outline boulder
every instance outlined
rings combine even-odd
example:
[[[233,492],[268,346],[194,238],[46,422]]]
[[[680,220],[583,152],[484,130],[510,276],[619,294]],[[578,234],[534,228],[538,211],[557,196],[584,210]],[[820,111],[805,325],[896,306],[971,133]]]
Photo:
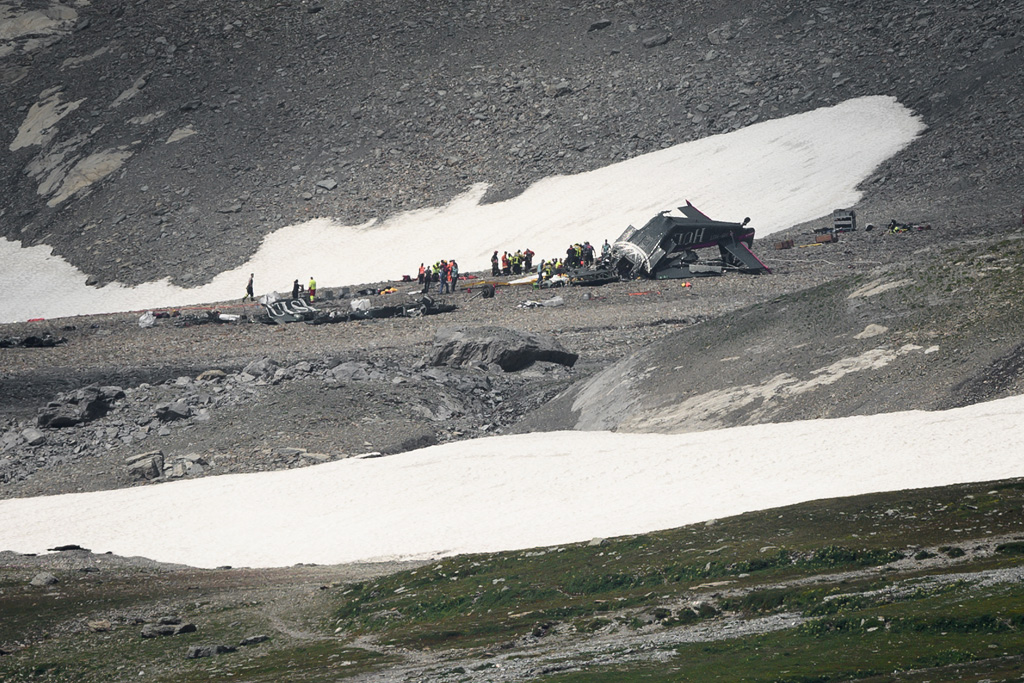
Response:
[[[57,577],[51,573],[47,572],[43,572],[36,575],[31,579],[30,584],[34,586],[48,586],[60,583]]]
[[[211,645],[207,646],[191,646],[187,653],[187,659],[193,659],[209,657],[225,653],[235,652],[237,648],[225,645]]]
[[[127,458],[126,463],[129,475],[136,479],[149,480],[159,479],[163,475],[164,463],[164,457],[162,451],[157,450],[131,456]]]
[[[261,634],[244,638],[240,641],[239,646],[249,646],[261,643],[269,640],[271,638],[269,636]]]
[[[32,427],[24,429],[21,433],[21,435],[29,446],[35,446],[43,444],[45,442],[46,438],[44,433],[38,429]]]
[[[272,374],[278,367],[277,363],[269,358],[264,358],[252,362],[245,366],[242,372],[256,378],[266,376]]]
[[[455,326],[440,328],[435,335],[433,353],[429,365],[459,367],[483,364],[500,366],[505,372],[513,372],[528,367],[537,361],[552,362],[572,367],[578,358],[578,354],[569,352],[551,335],[526,333],[495,326],[468,327]]]
[[[217,369],[208,369],[199,374],[196,379],[199,381],[213,381],[226,379],[227,375],[223,370]]]
[[[197,632],[197,627],[193,623],[150,623],[143,626],[141,633],[142,638],[153,638],[165,636],[174,636],[184,633]]]
[[[191,414],[191,410],[189,406],[183,402],[179,401],[174,401],[176,402],[159,404],[155,408],[156,417],[163,422],[168,422],[188,418]]]
[[[37,426],[43,428],[59,428],[68,427],[98,419],[108,413],[113,403],[126,395],[120,387],[92,385],[72,392],[60,394],[39,411]]]
[[[336,380],[344,382],[353,381],[367,381],[370,376],[368,364],[352,361],[347,361],[336,366],[329,371]]]

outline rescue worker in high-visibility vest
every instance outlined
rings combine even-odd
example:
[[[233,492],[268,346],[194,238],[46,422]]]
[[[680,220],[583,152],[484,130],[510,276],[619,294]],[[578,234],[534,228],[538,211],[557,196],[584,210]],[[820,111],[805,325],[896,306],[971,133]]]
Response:
[[[316,283],[315,279],[311,276],[307,289],[308,293],[309,301],[311,303],[314,301],[316,292]]]

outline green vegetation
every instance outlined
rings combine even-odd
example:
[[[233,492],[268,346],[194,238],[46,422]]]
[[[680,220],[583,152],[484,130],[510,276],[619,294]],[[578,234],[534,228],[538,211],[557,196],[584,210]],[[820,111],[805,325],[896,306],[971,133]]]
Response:
[[[970,573],[1018,568],[1024,551],[1024,481],[1008,481],[812,502],[669,531],[545,549],[455,557],[361,583],[267,588],[268,579],[230,571],[65,573],[56,587],[27,587],[31,573],[0,569],[0,646],[10,653],[0,658],[0,680],[105,681],[144,677],[155,681],[244,680],[338,680],[400,664],[402,648],[428,653],[443,650],[446,660],[470,662],[449,667],[447,676],[481,670],[480,659],[510,651],[526,658],[530,641],[577,643],[556,668],[585,671],[561,673],[550,680],[724,680],[749,681],[918,680],[916,671],[929,671],[928,681],[1015,674],[1024,661],[1024,586],[1018,579],[981,582]],[[667,641],[664,660],[623,657],[622,664],[598,669],[588,666],[586,639],[602,634],[624,639],[759,618],[776,618],[777,624],[743,637],[720,636],[708,642]],[[197,624],[197,632],[154,639],[140,638],[141,622],[169,612]],[[191,645],[236,645],[237,651],[200,659],[185,658]],[[94,632],[84,624],[104,617],[113,623],[110,631]],[[241,638],[266,632],[269,641],[238,647]]]

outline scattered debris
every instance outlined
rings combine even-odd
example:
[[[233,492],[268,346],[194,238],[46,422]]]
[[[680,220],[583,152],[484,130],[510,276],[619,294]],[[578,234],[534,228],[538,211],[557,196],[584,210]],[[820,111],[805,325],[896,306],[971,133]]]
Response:
[[[551,307],[556,307],[564,305],[565,302],[563,297],[559,296],[556,296],[544,301],[540,301],[526,300],[517,307],[524,308]]]
[[[23,338],[13,337],[8,337],[0,338],[0,348],[47,348],[56,346],[67,342],[66,338],[60,337],[55,337],[49,333],[45,333],[40,336],[34,335],[30,335]]]
[[[927,231],[932,229],[931,224],[915,224],[901,223],[892,218],[887,228],[890,233],[900,233],[912,231]]]
[[[832,225],[827,227],[818,228],[813,231],[816,234],[837,234],[847,232],[851,232],[856,230],[856,213],[851,209],[835,209],[832,214],[833,220]]]
[[[301,299],[276,300],[265,302],[260,298],[271,322],[278,324],[310,320],[316,315],[317,310]]]

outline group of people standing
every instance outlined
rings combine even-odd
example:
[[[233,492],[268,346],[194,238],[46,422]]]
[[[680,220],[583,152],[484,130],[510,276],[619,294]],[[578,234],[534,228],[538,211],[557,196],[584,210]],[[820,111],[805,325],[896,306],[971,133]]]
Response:
[[[557,274],[564,274],[568,268],[593,266],[595,262],[595,248],[588,242],[572,244],[566,251],[566,259],[542,260],[535,266],[539,283]],[[457,261],[441,259],[430,267],[421,262],[418,272],[418,281],[423,287],[423,293],[429,292],[432,285],[436,283],[438,294],[453,293],[457,290],[460,273]],[[510,253],[506,250],[499,258],[499,253],[496,249],[491,256],[492,276],[508,276],[534,272],[533,260],[536,252],[527,248]],[[315,300],[317,287],[315,279],[311,276],[307,287],[303,288],[298,279],[294,280],[291,293],[291,299],[304,299],[310,303]],[[250,274],[246,287],[246,294],[241,301],[254,300],[254,274]],[[612,249],[606,239],[601,249],[602,257],[607,257]]]
[[[533,268],[532,262],[535,254],[530,248],[523,250],[518,250],[511,254],[505,251],[499,259],[497,250],[493,253],[491,258],[492,276],[508,275],[519,275],[525,272],[531,272]]]
[[[564,274],[569,268],[592,267],[596,262],[596,249],[588,240],[583,243],[576,243],[567,247],[565,259],[540,260],[536,268],[539,283],[557,274]],[[499,258],[499,251],[494,251],[491,258],[491,273],[493,277],[515,275],[534,272],[533,259],[535,252],[527,249],[517,251],[511,254],[506,251]],[[606,239],[600,250],[603,259],[611,254],[611,246]]]
[[[595,264],[596,258],[596,252],[595,248],[588,240],[582,244],[578,243],[574,244],[567,248],[565,262],[570,267],[591,267]],[[610,245],[606,239],[602,248],[602,255],[605,256],[610,252]]]
[[[428,267],[421,263],[418,272],[418,281],[423,287],[423,293],[429,292],[432,284],[436,283],[438,294],[454,293],[457,288],[459,277],[459,267],[455,259],[447,260],[443,259]]]

